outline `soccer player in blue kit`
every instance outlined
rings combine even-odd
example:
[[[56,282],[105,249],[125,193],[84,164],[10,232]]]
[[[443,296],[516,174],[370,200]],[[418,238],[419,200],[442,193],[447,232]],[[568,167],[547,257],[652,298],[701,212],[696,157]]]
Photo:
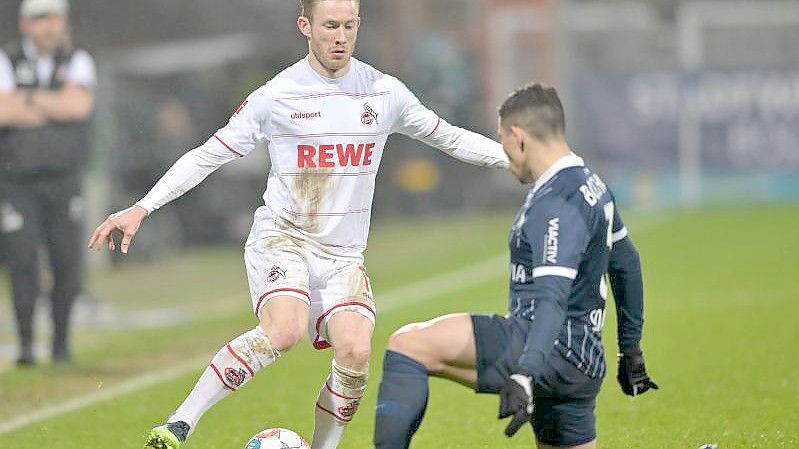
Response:
[[[643,289],[639,256],[631,241],[606,184],[571,151],[566,141],[564,112],[555,88],[530,83],[516,91],[504,102],[499,112],[499,133],[513,173],[523,184],[534,183],[513,223],[508,241],[511,255],[508,315],[453,314],[403,327],[392,335],[384,360],[384,370],[377,403],[374,442],[378,449],[407,448],[423,417],[428,398],[428,375],[452,380],[481,392],[500,395],[499,418],[512,417],[504,433],[512,437],[527,421],[532,424],[539,448],[565,447],[585,449],[596,448],[595,403],[605,372],[605,356],[601,339],[609,277],[619,319],[619,382],[624,393],[633,396],[658,388],[646,372],[640,344],[643,321]]]

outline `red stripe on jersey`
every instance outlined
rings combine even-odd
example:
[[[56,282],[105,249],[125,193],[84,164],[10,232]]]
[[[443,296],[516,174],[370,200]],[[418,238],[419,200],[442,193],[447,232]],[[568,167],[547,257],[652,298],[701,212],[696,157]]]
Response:
[[[366,245],[360,244],[341,245],[333,244],[326,244],[326,246],[341,248],[347,248],[362,247],[366,247]]]
[[[355,214],[368,213],[371,209],[364,209],[352,210],[344,212],[326,212],[306,213],[298,212],[283,208],[283,211],[290,215],[297,216],[310,217],[319,216],[328,217],[345,216],[351,214]]]
[[[247,369],[251,376],[254,376],[255,374],[254,370],[234,351],[230,345],[231,344],[227,344],[226,347],[232,356],[237,360]]]
[[[215,138],[224,146],[231,152],[238,156],[239,157],[243,157],[244,155],[238,152],[226,143],[219,137],[215,134],[212,136]]]
[[[441,118],[439,117],[436,125],[432,131],[427,135],[422,138],[425,138],[430,137],[438,128],[439,127],[441,122]]]
[[[337,177],[335,176],[344,177],[355,177],[375,174],[378,170],[373,170],[369,171],[365,171],[349,173],[323,172],[286,172],[278,173],[279,176],[297,177],[300,176],[330,176]]]
[[[222,375],[216,366],[212,363],[209,365],[216,374],[221,382],[225,388],[231,391],[235,392],[237,390],[236,389],[228,385],[225,381]]]
[[[373,97],[389,95],[392,92],[386,91],[370,93],[360,93],[338,92],[323,93],[317,94],[313,94],[301,96],[276,98],[276,101],[286,101],[307,99],[316,98],[326,97],[331,96],[348,96],[358,98]]]
[[[389,134],[389,131],[380,131],[378,132],[367,133],[361,132],[354,132],[350,133],[342,132],[320,133],[314,134],[274,134],[271,138],[300,138],[323,137],[331,136],[338,137],[344,136],[365,137],[371,137],[376,136],[385,135]]]

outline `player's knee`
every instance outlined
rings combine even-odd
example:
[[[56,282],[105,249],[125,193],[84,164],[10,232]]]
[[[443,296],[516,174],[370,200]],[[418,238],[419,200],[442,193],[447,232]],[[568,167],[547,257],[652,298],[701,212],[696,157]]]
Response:
[[[434,346],[432,346],[428,336],[423,330],[425,327],[425,323],[414,323],[402,327],[398,330],[390,337],[389,342],[388,349],[406,356],[421,364],[427,369],[430,374],[435,375],[443,372],[446,367]]]
[[[302,339],[304,335],[304,327],[299,326],[291,321],[273,320],[266,327],[262,326],[266,334],[269,338],[274,349],[282,353],[297,345]]]
[[[336,360],[340,363],[346,366],[359,368],[367,365],[371,354],[371,342],[369,336],[363,337],[351,336],[351,337],[340,339],[335,342],[335,348]]]

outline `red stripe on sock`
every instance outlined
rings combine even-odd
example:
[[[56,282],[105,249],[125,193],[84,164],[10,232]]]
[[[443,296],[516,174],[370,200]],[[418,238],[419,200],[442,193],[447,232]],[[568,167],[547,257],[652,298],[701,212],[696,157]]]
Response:
[[[333,417],[337,420],[345,423],[349,423],[352,419],[352,417],[348,419],[342,417],[331,411],[326,409],[317,403],[316,406],[319,409],[327,413]]]
[[[234,392],[237,390],[236,389],[230,386],[225,382],[223,377],[222,375],[216,366],[212,363],[209,366],[211,367],[218,377],[220,381],[226,389],[227,389]]]
[[[254,371],[237,353],[231,348],[230,344],[227,344],[226,347],[230,353],[232,355],[248,370],[251,376],[255,375]]]
[[[350,400],[360,399],[362,397],[351,397],[345,396],[334,391],[331,388],[327,382],[325,382],[325,386],[328,391],[334,395],[340,398]]]

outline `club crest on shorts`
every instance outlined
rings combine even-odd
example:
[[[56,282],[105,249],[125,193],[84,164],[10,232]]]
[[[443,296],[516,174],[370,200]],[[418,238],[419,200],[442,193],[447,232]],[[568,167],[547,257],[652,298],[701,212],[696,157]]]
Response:
[[[364,111],[361,116],[361,120],[364,125],[379,124],[378,119],[378,114],[372,109],[368,103],[364,103]]]
[[[270,270],[266,279],[270,282],[274,282],[281,278],[286,279],[286,270],[283,269],[276,265],[273,265]]]
[[[236,369],[231,367],[225,368],[225,377],[230,383],[236,387],[238,387],[242,385],[246,379],[246,372],[241,368]]]

